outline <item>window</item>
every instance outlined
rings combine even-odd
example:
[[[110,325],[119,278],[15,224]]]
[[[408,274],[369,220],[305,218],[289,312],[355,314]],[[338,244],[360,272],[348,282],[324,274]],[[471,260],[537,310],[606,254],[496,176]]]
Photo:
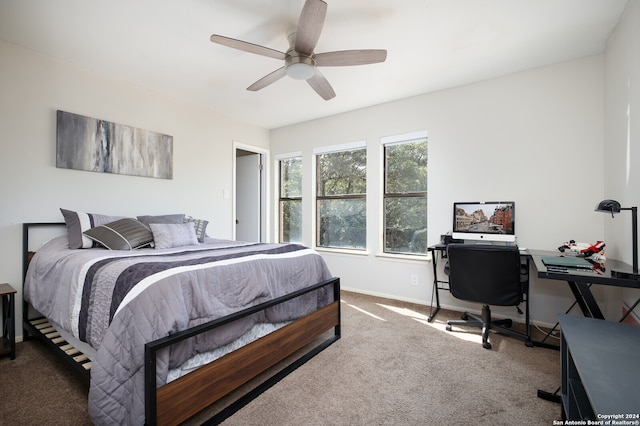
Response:
[[[343,147],[339,151],[316,153],[316,181],[317,185],[316,196],[316,246],[321,247],[362,250],[366,249],[366,144],[362,142]]]
[[[279,199],[279,241],[301,243],[302,241],[302,157],[299,156],[291,158],[283,159],[279,160],[279,174],[280,178]]]
[[[426,134],[420,133],[389,138],[383,138],[384,152],[384,240],[383,244],[385,253],[427,255],[427,141]]]

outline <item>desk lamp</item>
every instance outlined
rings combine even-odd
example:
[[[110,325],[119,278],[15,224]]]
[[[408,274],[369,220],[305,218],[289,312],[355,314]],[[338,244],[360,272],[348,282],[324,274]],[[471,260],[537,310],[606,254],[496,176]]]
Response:
[[[617,213],[623,210],[628,210],[632,211],[632,238],[633,260],[633,272],[631,273],[611,270],[612,276],[624,278],[640,279],[640,276],[638,272],[638,252],[637,229],[637,207],[622,208],[619,202],[608,199],[600,202],[596,207],[595,211],[602,212],[611,213],[612,217]]]

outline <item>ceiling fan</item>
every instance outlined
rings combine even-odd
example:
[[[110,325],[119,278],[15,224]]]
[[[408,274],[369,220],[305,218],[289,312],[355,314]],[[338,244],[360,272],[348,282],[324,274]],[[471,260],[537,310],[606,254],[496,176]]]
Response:
[[[316,67],[323,66],[347,66],[371,64],[385,61],[387,54],[386,50],[378,49],[367,49],[336,51],[321,53],[314,52],[322,30],[327,10],[327,3],[322,0],[306,0],[301,12],[297,30],[288,35],[289,49],[283,52],[259,45],[215,34],[210,37],[211,41],[222,45],[251,53],[283,60],[285,65],[248,86],[247,90],[252,91],[260,90],[287,75],[292,78],[306,81],[323,99],[328,100],[335,97],[335,93],[329,82]]]

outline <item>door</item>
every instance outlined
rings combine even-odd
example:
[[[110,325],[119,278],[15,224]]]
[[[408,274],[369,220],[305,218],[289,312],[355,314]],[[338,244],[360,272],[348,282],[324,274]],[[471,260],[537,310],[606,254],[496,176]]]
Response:
[[[262,205],[262,154],[236,149],[236,186],[235,190],[236,194],[236,232],[235,239],[239,241],[258,242],[262,242],[261,221],[263,212]]]

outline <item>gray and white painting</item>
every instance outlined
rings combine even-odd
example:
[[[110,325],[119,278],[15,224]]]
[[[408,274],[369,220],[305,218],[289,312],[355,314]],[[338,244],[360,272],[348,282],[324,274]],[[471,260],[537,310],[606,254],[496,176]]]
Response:
[[[171,136],[58,110],[57,115],[57,150],[56,167],[99,172],[169,179],[173,177],[172,163],[173,151],[173,137]]]

